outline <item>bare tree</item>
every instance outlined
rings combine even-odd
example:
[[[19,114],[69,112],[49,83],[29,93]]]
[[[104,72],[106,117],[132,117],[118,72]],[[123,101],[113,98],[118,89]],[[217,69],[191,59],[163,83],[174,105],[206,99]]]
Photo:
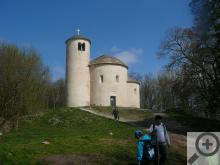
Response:
[[[188,99],[200,100],[200,103],[204,102],[203,106],[207,110],[209,115],[215,115],[219,108],[220,97],[218,92],[216,92],[216,89],[219,89],[219,84],[220,84],[218,75],[217,70],[217,66],[215,58],[211,53],[207,43],[207,42],[202,40],[195,32],[190,29],[173,28],[169,32],[165,40],[161,43],[160,50],[158,54],[159,57],[167,56],[170,58],[170,62],[167,66],[167,68],[175,70],[180,70],[179,78],[182,83],[189,87],[193,87],[193,91],[192,91],[190,96],[188,96]]]

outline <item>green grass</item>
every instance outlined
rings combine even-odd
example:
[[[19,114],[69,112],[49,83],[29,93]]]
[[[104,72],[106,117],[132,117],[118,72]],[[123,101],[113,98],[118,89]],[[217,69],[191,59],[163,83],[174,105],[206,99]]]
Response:
[[[77,109],[61,109],[53,112],[47,112],[44,116],[33,121],[24,121],[17,132],[12,132],[0,137],[0,159],[3,164],[20,164],[24,165],[29,164],[36,164],[38,159],[47,155],[62,154],[73,154],[106,155],[113,158],[112,160],[116,165],[120,158],[124,158],[135,161],[135,154],[134,150],[135,144],[133,137],[134,128],[125,124],[120,124],[114,121],[95,116],[86,112],[83,112]],[[40,144],[45,140],[51,141],[50,145]],[[108,133],[113,132],[112,136]],[[126,161],[122,159],[121,162]]]
[[[64,108],[53,111],[45,112],[44,115],[33,120],[22,121],[18,130],[17,131],[13,131],[0,137],[0,164],[7,165],[35,165],[39,164],[39,159],[51,155],[70,155],[72,154],[97,158],[93,161],[93,164],[108,165],[113,164],[117,165],[134,164],[136,161],[136,141],[133,136],[134,132],[137,128],[126,124],[121,123],[108,119],[96,116],[92,114],[80,110],[78,109]],[[170,159],[168,164],[177,165],[185,164],[185,154],[180,148],[171,147],[169,151]],[[45,140],[52,142],[49,145],[41,144]],[[111,131],[114,135],[109,135]]]

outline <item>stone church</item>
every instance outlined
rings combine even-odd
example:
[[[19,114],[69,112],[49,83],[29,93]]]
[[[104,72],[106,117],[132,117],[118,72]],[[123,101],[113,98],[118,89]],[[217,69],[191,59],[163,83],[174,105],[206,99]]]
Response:
[[[131,107],[140,108],[140,101],[139,82],[129,77],[128,76],[128,66],[123,62],[117,58],[109,55],[102,55],[90,61],[90,52],[91,40],[79,34],[79,29],[78,31],[78,35],[75,35],[66,40],[66,95],[67,107],[78,107],[94,105],[95,106],[110,106],[127,107]]]

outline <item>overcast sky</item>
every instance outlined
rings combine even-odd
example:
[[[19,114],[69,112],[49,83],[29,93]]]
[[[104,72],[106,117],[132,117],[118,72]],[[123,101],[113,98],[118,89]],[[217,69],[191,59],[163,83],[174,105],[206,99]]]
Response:
[[[175,26],[184,27],[190,27],[192,24],[192,17],[189,6],[189,0],[0,0],[0,40],[5,41],[23,46],[34,47],[40,53],[45,64],[49,66],[53,74],[53,78],[57,79],[65,76],[65,40],[74,35],[77,28],[80,27],[80,33],[92,40],[91,55],[91,59],[99,56],[103,54],[107,54],[118,57],[128,64],[130,71],[137,72],[141,74],[150,73],[157,73],[167,61],[165,60],[159,60],[155,57],[161,41],[165,36],[165,32],[170,28]]]

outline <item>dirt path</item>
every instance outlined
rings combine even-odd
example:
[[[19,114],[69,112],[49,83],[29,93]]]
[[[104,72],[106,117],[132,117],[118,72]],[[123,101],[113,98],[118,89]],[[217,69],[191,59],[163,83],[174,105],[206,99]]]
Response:
[[[165,121],[168,128],[168,129],[172,135],[171,136],[175,137],[175,139],[177,138],[186,145],[186,136],[184,135],[186,128],[176,121]],[[145,128],[150,125],[153,121],[153,119],[145,120],[132,120],[121,117],[120,118],[119,122],[126,123],[128,123],[134,126],[142,128]],[[113,115],[105,114],[101,113],[91,110],[84,108],[80,108],[81,110],[94,114],[98,116],[101,116],[110,119],[114,120],[114,119]],[[156,115],[166,116],[166,114],[164,113],[153,113],[154,117]]]
[[[165,117],[164,122],[165,124],[168,129],[169,130],[174,133],[185,135],[188,129],[179,122],[175,120],[166,120],[166,118]],[[143,128],[149,127],[154,121],[154,117],[142,120],[132,119],[125,118],[120,116],[120,118],[119,122],[127,123],[134,126],[138,127]],[[94,114],[98,116],[100,116],[114,120],[114,119],[113,115],[109,114],[102,113],[92,110],[93,109],[80,108],[81,110]],[[154,114],[153,112],[153,116],[159,115],[164,117],[167,116],[165,113],[159,112],[155,112]]]
[[[113,115],[112,115],[107,114],[99,113],[95,111],[84,108],[79,108],[82,110],[96,115],[99,116],[107,118],[114,120],[114,119]],[[119,122],[128,123],[133,123],[134,121],[134,123],[138,121],[136,120],[132,120],[121,117],[120,118]]]
[[[182,146],[186,146],[186,136],[182,133],[185,132],[185,127],[184,127],[179,123],[176,121],[166,121],[166,125],[168,129],[171,136],[171,139],[174,139],[174,144],[181,144]],[[144,128],[145,128],[150,125],[153,121],[153,119],[145,120],[131,120],[124,118],[120,117],[119,123],[120,122],[127,123],[137,127]],[[81,110],[94,114],[98,116],[100,116],[114,120],[113,116],[112,115],[99,113],[92,110],[89,110],[85,108],[80,108]],[[155,116],[157,115],[166,116],[166,114],[164,113],[156,113],[152,114]]]

